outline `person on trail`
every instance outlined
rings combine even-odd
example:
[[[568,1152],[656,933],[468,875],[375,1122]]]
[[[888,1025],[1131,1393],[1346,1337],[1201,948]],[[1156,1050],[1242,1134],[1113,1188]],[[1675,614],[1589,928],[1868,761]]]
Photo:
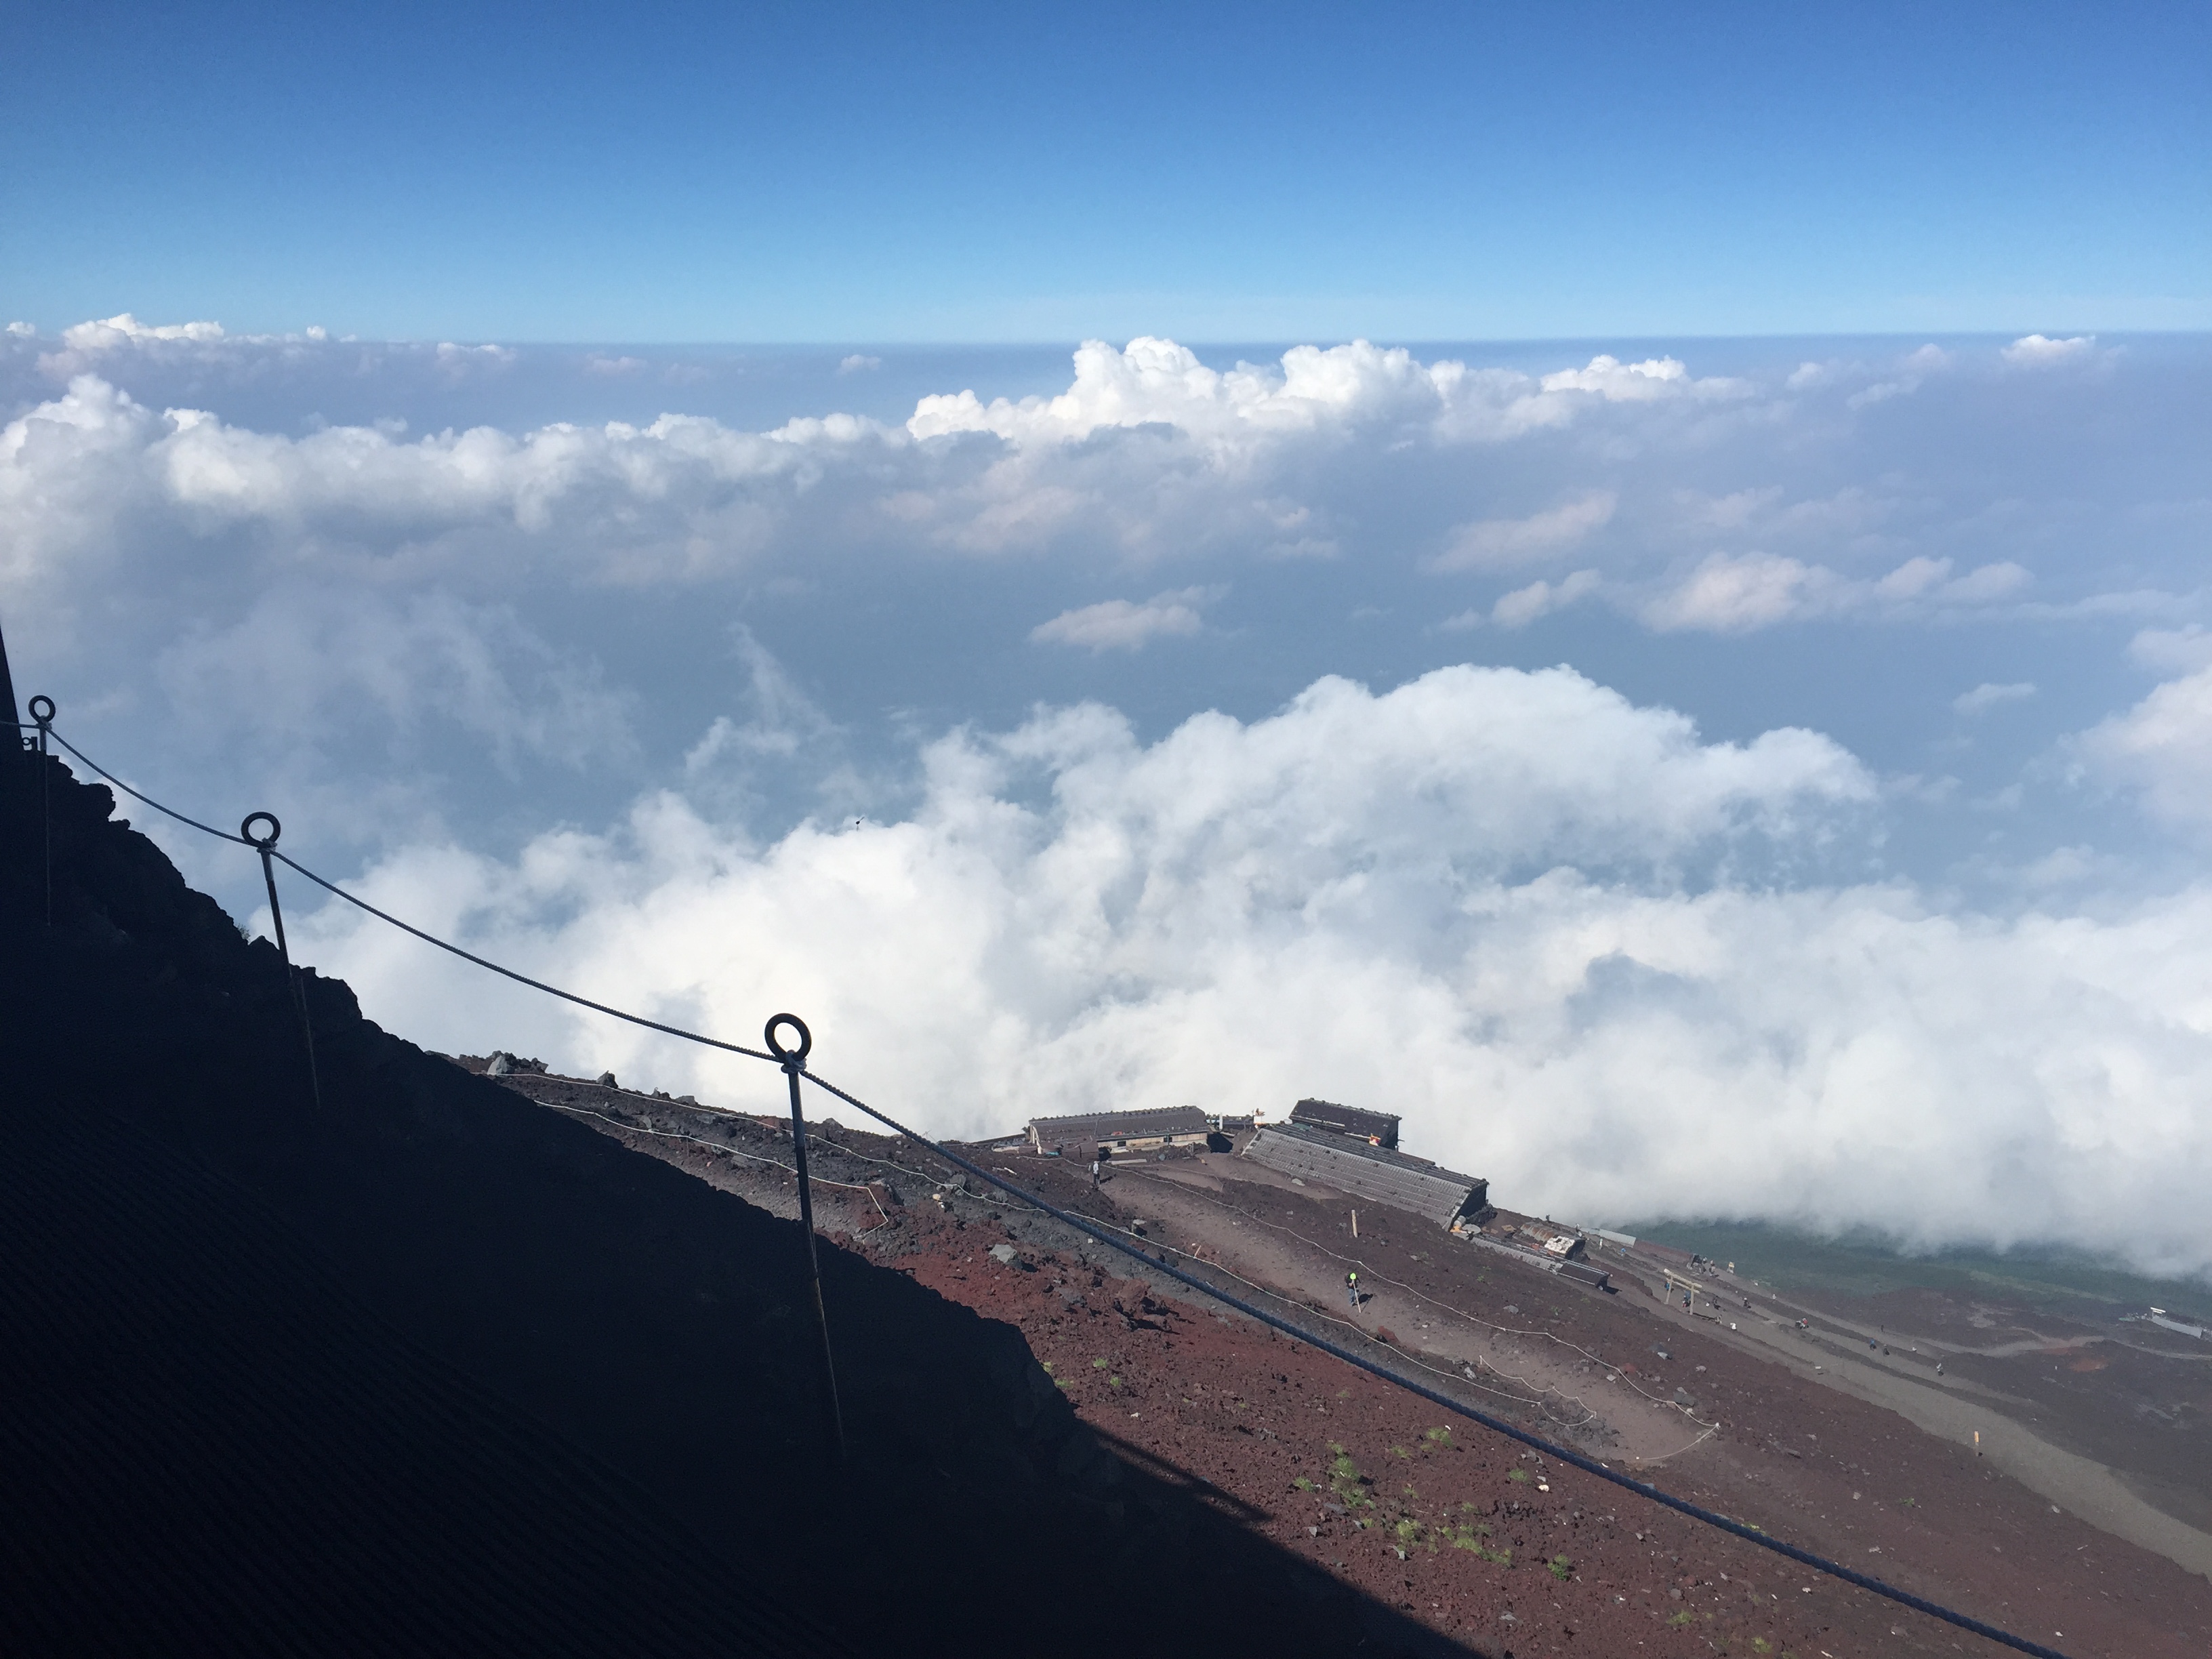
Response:
[[[1099,1185],[1101,1167],[1099,1160],[1094,1158],[1091,1166],[1091,1176],[1094,1188]]]
[[[1358,1276],[1356,1271],[1347,1273],[1346,1281],[1351,1306],[1356,1310],[1359,1303],[1359,1294],[1358,1287]]]

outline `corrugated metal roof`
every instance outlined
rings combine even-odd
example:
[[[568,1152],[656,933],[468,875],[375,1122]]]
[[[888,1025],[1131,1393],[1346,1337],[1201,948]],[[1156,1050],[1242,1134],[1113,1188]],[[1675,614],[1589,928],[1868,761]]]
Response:
[[[1420,1215],[1444,1227],[1466,1211],[1480,1209],[1486,1199],[1486,1181],[1458,1174],[1429,1163],[1327,1133],[1305,1129],[1293,1124],[1262,1126],[1243,1154],[1266,1167]]]
[[[1401,1120],[1399,1115],[1370,1111],[1308,1097],[1295,1103],[1291,1120],[1295,1124],[1362,1138],[1376,1137],[1385,1148],[1396,1148]]]
[[[1059,1141],[1073,1142],[1090,1139],[1103,1141],[1181,1135],[1205,1136],[1211,1127],[1205,1114],[1194,1105],[1033,1119],[1029,1127],[1036,1144],[1048,1145]]]

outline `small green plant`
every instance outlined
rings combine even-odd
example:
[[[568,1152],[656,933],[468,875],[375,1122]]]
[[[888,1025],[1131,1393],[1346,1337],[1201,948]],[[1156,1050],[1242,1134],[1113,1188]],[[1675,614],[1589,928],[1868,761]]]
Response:
[[[1774,1651],[1773,1645],[1762,1637],[1755,1636],[1752,1638],[1752,1646],[1756,1652],[1762,1654],[1768,1654]]]
[[[1565,1582],[1570,1578],[1572,1572],[1573,1564],[1570,1557],[1563,1553],[1552,1559],[1546,1565],[1555,1579]]]
[[[1391,1455],[1409,1461],[1411,1455],[1408,1449],[1401,1446],[1394,1445],[1388,1449]]]
[[[1066,1379],[1054,1379],[1054,1385],[1057,1389],[1067,1390],[1071,1386]]]
[[[1510,1471],[1507,1477],[1510,1480],[1524,1483],[1528,1482],[1530,1478],[1527,1470],[1516,1468]]]
[[[1329,1443],[1329,1449],[1334,1455],[1330,1472],[1330,1487],[1349,1510],[1358,1508],[1373,1508],[1373,1502],[1364,1489],[1364,1478],[1356,1463],[1338,1443]]]
[[[1413,1546],[1419,1542],[1425,1530],[1420,1523],[1410,1516],[1400,1521],[1393,1529],[1401,1546]]]
[[[1109,1376],[1107,1381],[1109,1388],[1119,1389],[1122,1385],[1122,1378],[1117,1375]]]
[[[1449,1426],[1438,1426],[1424,1431],[1424,1438],[1442,1449],[1449,1449],[1452,1443]]]
[[[1042,1368],[1048,1376],[1054,1374],[1054,1367],[1052,1362],[1041,1362]]]
[[[1666,1621],[1669,1626],[1680,1627],[1692,1624],[1694,1620],[1694,1615],[1686,1609],[1674,1614]]]
[[[1093,1369],[1099,1370],[1106,1370],[1109,1362],[1103,1358],[1096,1358],[1091,1362]]]
[[[1294,1489],[1302,1492],[1311,1492],[1316,1489],[1316,1483],[1303,1474],[1295,1478],[1291,1483]]]
[[[1912,1498],[1909,1497],[1900,1500],[1903,1506],[1907,1507],[1917,1507],[1916,1500]]]

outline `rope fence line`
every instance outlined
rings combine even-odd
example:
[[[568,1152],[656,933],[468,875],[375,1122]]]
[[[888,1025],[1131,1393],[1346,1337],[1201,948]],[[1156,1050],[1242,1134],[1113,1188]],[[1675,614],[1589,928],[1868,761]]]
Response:
[[[52,702],[33,700],[40,738],[51,738],[101,777],[150,807],[204,834],[248,847],[275,859],[325,890],[411,936],[489,971],[577,1006],[705,1047],[775,1064],[788,1079],[805,1243],[820,1315],[819,1275],[812,1266],[813,1240],[805,1160],[805,1131],[799,1108],[802,1079],[969,1174],[1103,1244],[1297,1341],[1534,1450],[1681,1515],[1824,1574],[2036,1659],[2068,1659],[2068,1656],[1777,1538],[1755,1526],[1704,1508],[1391,1370],[1326,1336],[1319,1335],[1174,1265],[1164,1250],[1146,1250],[1077,1214],[1061,1209],[915,1131],[807,1067],[811,1035],[796,1016],[775,1014],[764,1029],[769,1052],[736,1044],[615,1008],[505,968],[394,917],[274,849],[274,834],[264,842],[219,830],[143,794],[94,762],[53,729]],[[844,1439],[824,1316],[821,1320],[830,1419],[841,1461]],[[780,1026],[796,1030],[799,1044],[787,1048],[775,1040]]]
[[[1499,1335],[1540,1339],[1564,1348],[1607,1371],[1649,1403],[1682,1413],[1705,1431],[1699,1443],[1721,1425],[1698,1419],[1692,1409],[1650,1394],[1616,1365],[1551,1333],[1499,1326],[1374,1270],[1364,1258],[1344,1256],[1287,1226],[1212,1195],[1176,1184],[1177,1190],[1250,1218],[1262,1225],[1281,1231],[1336,1261],[1349,1263],[1366,1272],[1369,1277],[1402,1291],[1468,1325]],[[1572,1401],[1591,1415],[1596,1414],[1581,1396],[1547,1384],[1539,1385],[1483,1361],[1486,1369],[1531,1389]],[[1146,1179],[1161,1180],[1147,1172],[1137,1171]]]
[[[623,1132],[686,1141],[714,1152],[768,1165],[796,1176],[796,1169],[780,1161],[699,1137],[625,1123],[618,1119],[583,1107],[556,1102],[532,1102],[558,1110],[595,1118]],[[884,1224],[890,1225],[890,1218],[871,1187],[862,1183],[847,1183],[817,1176],[811,1177],[816,1184],[866,1194],[878,1209]]]

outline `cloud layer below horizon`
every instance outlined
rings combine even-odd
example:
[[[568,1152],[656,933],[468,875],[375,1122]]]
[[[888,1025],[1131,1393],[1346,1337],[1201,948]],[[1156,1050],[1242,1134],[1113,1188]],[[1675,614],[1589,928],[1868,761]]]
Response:
[[[1058,386],[860,395],[896,356],[831,351],[787,419],[750,427],[708,414],[555,418],[633,394],[676,399],[726,368],[631,351],[253,339],[122,319],[0,341],[0,593],[21,690],[52,690],[75,735],[183,806],[271,805],[376,902],[580,991],[744,1037],[781,1006],[814,1022],[830,1073],[949,1133],[1112,1103],[1273,1109],[1314,1091],[1400,1109],[1419,1149],[1491,1177],[1508,1205],[1601,1219],[1685,1213],[1881,1228],[1915,1243],[2071,1241],[2160,1271],[2212,1274],[2196,1200],[2212,1173],[2212,1000],[2199,859],[2212,824],[2212,647],[2204,631],[2202,347],[2080,339],[1734,350],[1710,371],[1674,351],[1588,351],[1548,365],[1348,345],[1218,364],[1167,340],[1084,345]],[[327,908],[296,929],[392,1027],[444,1048],[514,1048],[726,1099],[762,1081],[494,987]],[[437,422],[533,374],[544,419]],[[173,842],[193,874],[251,905],[216,852]],[[383,399],[389,416],[333,424],[316,410]]]

